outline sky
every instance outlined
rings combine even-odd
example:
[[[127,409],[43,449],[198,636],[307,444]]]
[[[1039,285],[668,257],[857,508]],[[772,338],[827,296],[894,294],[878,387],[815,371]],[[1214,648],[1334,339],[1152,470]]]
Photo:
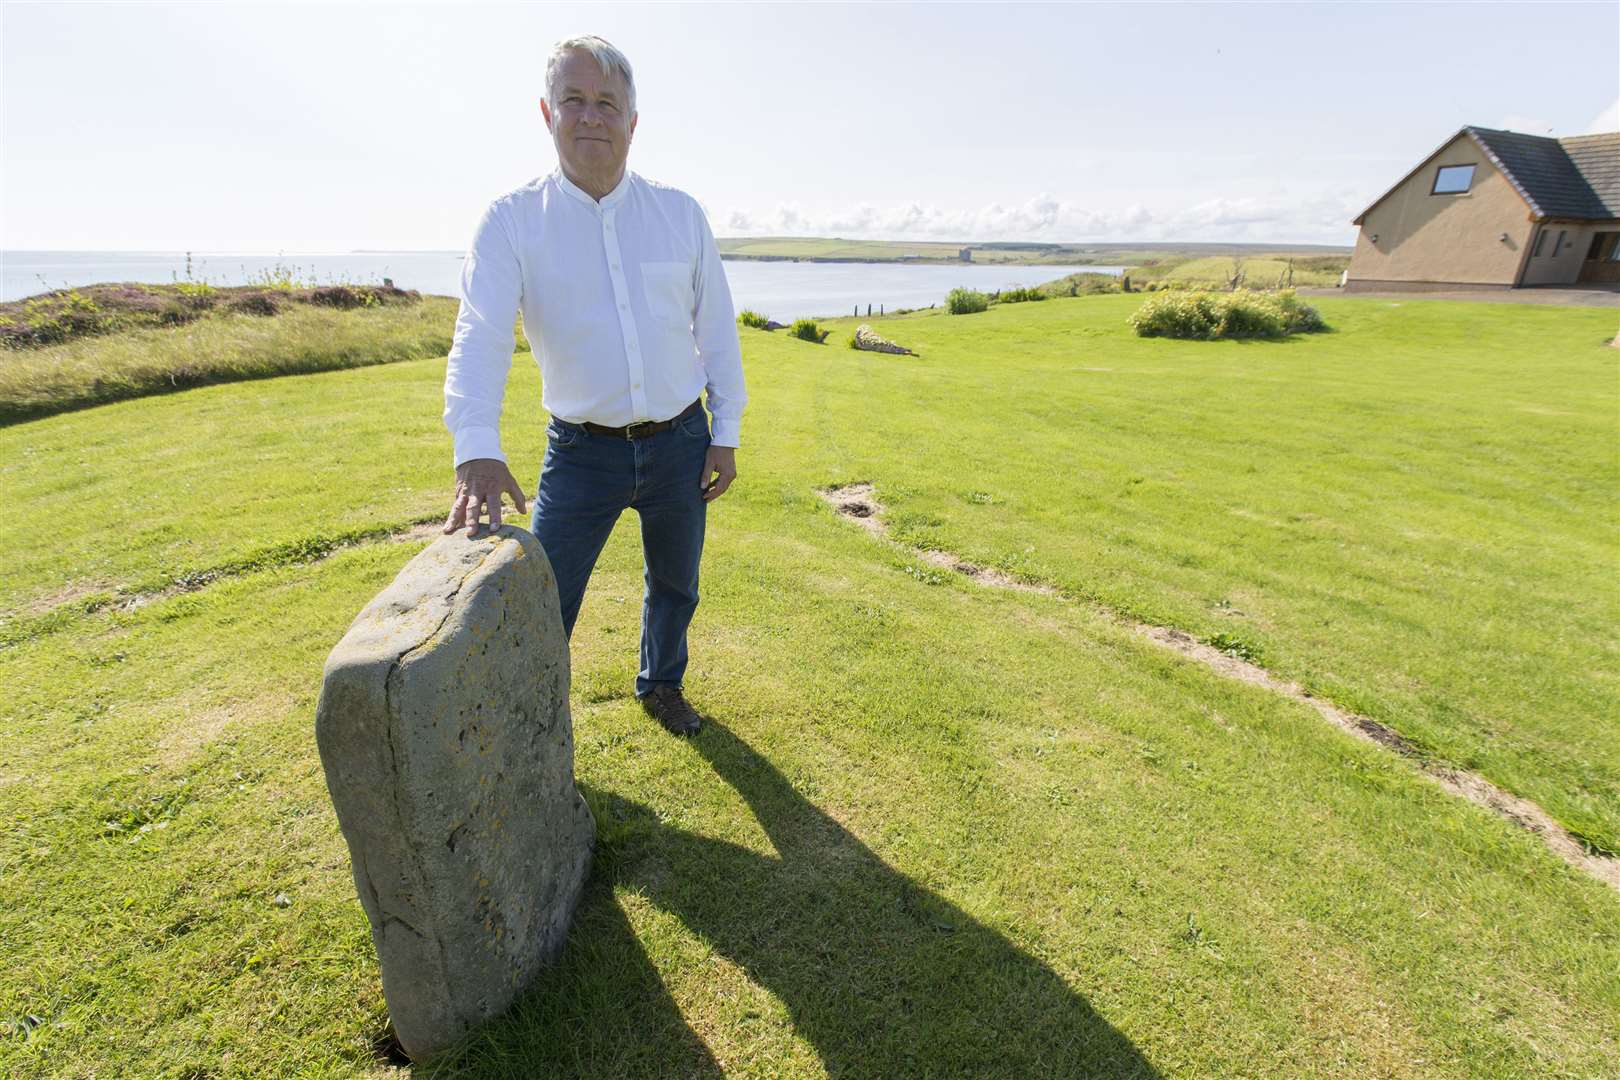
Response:
[[[697,197],[717,236],[803,235],[932,240],[1353,242],[1351,219],[1465,124],[1564,136],[1620,127],[1620,3],[797,4],[521,5],[22,3],[0,5],[0,249],[334,253],[357,250],[464,250],[488,201],[558,165],[538,108],[549,47],[564,36],[593,32],[617,44],[635,67],[639,118],[628,167]]]

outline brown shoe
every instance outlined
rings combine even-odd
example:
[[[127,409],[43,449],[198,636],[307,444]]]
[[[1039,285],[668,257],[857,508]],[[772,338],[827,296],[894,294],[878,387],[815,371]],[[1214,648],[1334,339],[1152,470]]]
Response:
[[[665,729],[678,736],[694,736],[701,728],[702,718],[685,699],[679,687],[665,684],[657,686],[646,694],[637,697],[645,711],[660,722]]]

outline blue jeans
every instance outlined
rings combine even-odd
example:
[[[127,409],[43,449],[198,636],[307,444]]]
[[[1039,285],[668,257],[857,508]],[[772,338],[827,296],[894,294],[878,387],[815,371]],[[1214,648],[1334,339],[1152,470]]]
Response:
[[[549,558],[557,584],[565,633],[571,635],[591,572],[622,510],[632,507],[640,516],[644,563],[644,589],[637,696],[663,684],[680,686],[688,661],[686,632],[698,602],[698,575],[707,511],[699,487],[710,436],[706,413],[700,408],[664,431],[636,440],[589,434],[583,427],[553,417],[547,429],[548,440],[530,527]]]

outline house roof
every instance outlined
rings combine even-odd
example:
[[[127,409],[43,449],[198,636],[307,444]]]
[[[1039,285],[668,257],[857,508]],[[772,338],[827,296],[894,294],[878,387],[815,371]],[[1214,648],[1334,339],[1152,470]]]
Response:
[[[1558,139],[1476,127],[1465,127],[1541,217],[1599,219],[1620,217],[1620,133]]]
[[[1457,134],[1469,136],[1510,182],[1537,218],[1588,220],[1620,220],[1620,132],[1570,137],[1561,139],[1465,125]],[[1352,221],[1359,225],[1367,213],[1456,139],[1454,135]]]

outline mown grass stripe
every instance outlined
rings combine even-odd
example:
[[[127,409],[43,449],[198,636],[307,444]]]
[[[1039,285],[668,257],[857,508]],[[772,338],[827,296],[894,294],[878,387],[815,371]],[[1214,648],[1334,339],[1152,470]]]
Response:
[[[210,566],[171,574],[123,589],[98,592],[54,605],[35,615],[0,619],[0,650],[71,627],[84,618],[112,611],[128,612],[169,597],[198,591],[224,579],[271,569],[314,563],[345,549],[385,540],[400,543],[431,538],[439,533],[444,518],[436,516],[417,518],[405,523],[314,535],[265,547],[249,555]]]
[[[1138,621],[1119,611],[1089,600],[1098,614],[1128,627],[1155,644],[1201,664],[1224,677],[1262,687],[1315,709],[1325,720],[1346,733],[1406,758],[1447,791],[1492,811],[1539,837],[1558,858],[1620,891],[1620,858],[1579,837],[1533,801],[1506,791],[1481,776],[1431,756],[1391,726],[1344,709],[1290,680],[1283,679],[1246,657],[1199,640],[1181,629]],[[819,495],[841,516],[862,526],[867,532],[934,565],[954,572],[985,587],[1034,592],[1070,601],[1075,600],[1050,584],[1020,580],[937,549],[922,549],[894,540],[888,533],[873,484],[861,482],[820,489]]]

